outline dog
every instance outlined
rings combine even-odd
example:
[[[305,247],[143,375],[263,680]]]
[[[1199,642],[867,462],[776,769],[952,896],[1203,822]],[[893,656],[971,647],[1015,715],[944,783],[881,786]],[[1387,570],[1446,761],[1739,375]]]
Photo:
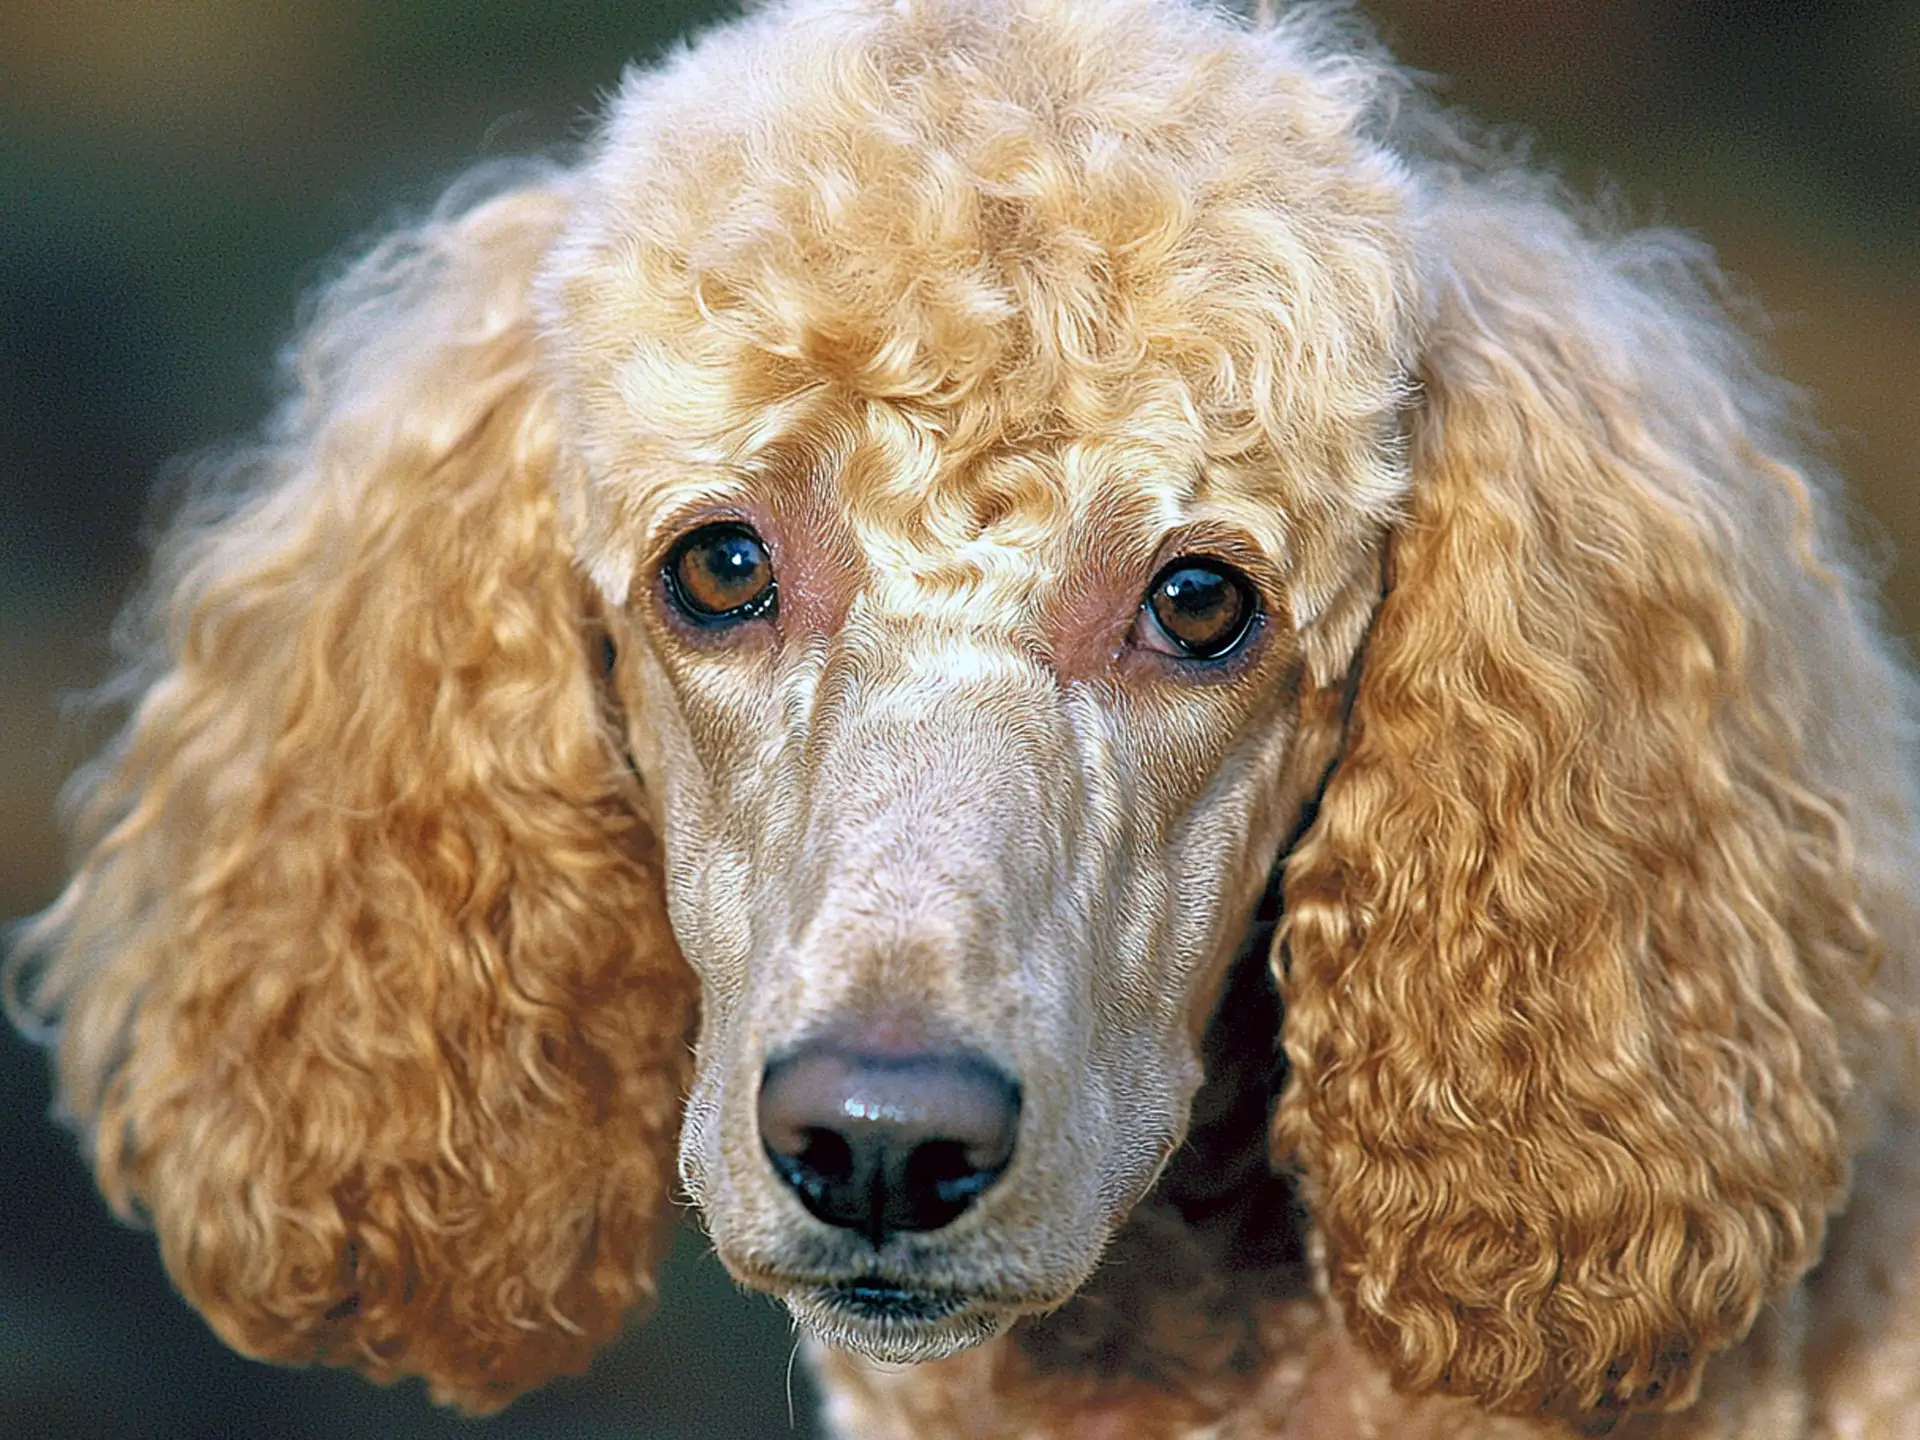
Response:
[[[481,1413],[570,1370],[645,1308],[682,1185],[732,1275],[790,1307],[844,1435],[1910,1437],[1920,1435],[1914,694],[1834,520],[1835,482],[1800,450],[1790,403],[1725,316],[1710,259],[1683,236],[1609,228],[1434,108],[1334,10],[1250,18],[1165,0],[776,0],[626,79],[579,163],[474,178],[332,282],[288,358],[289,394],[257,442],[219,458],[158,553],[126,679],[130,715],[76,808],[77,871],[12,957],[16,1016],[56,1040],[60,1105],[116,1210],[150,1220],[177,1288],[241,1352],[424,1379],[437,1400]]]

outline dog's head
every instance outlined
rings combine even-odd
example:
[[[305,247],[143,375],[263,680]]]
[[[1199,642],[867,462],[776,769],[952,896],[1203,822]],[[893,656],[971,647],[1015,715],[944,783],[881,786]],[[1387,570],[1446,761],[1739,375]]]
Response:
[[[1380,539],[1408,483],[1401,421],[1416,293],[1396,165],[1359,136],[1362,96],[1337,94],[1302,47],[1261,46],[1212,19],[1113,9],[1097,41],[1066,8],[871,7],[780,27],[776,68],[758,29],[720,34],[670,72],[630,81],[537,288],[562,391],[563,516],[606,612],[626,740],[666,848],[668,907],[706,1004],[680,1165],[725,1261],[828,1338],[898,1360],[934,1356],[1068,1299],[1182,1135],[1211,997],[1287,832],[1329,761],[1348,665],[1379,590]],[[1245,107],[1245,94],[1294,79],[1297,114]],[[1169,35],[1217,72],[1206,88],[1165,52]]]
[[[482,1409],[583,1360],[648,1290],[675,1162],[729,1267],[831,1342],[896,1360],[939,1355],[1069,1299],[1183,1135],[1216,986],[1275,863],[1287,865],[1280,965],[1292,1083],[1275,1122],[1280,1155],[1301,1164],[1344,1320],[1404,1386],[1588,1413],[1683,1399],[1700,1363],[1808,1263],[1843,1184],[1848,1092],[1867,1057],[1865,902],[1906,781],[1851,807],[1842,782],[1889,748],[1905,695],[1808,538],[1809,488],[1779,457],[1764,396],[1671,242],[1590,239],[1535,188],[1390,146],[1391,71],[1302,20],[1263,29],[1165,4],[901,3],[770,9],[627,81],[587,162],[389,241],[335,288],[297,360],[303,389],[243,469],[252,489],[177,532],[157,587],[155,675],[81,822],[92,853],[29,940],[36,1010],[64,1014],[63,1086],[111,1196],[150,1210],[180,1286],[242,1349],[428,1376],[442,1396]],[[1812,718],[1807,654],[1844,670],[1867,718]]]

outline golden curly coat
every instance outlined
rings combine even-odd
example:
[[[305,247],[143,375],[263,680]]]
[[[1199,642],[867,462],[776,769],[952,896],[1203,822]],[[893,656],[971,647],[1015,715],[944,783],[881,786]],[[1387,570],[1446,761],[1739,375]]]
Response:
[[[229,1343],[255,1356],[425,1377],[438,1399],[483,1411],[587,1359],[650,1295],[680,1173],[735,1275],[786,1300],[809,1332],[832,1423],[855,1435],[1920,1437],[1920,1160],[1915,1118],[1915,693],[1880,632],[1785,400],[1720,312],[1711,264],[1690,241],[1582,220],[1549,183],[1462,140],[1339,15],[1307,6],[1255,21],[1156,0],[790,0],[719,29],[624,84],[582,164],[473,182],[331,284],[289,360],[293,393],[258,445],[225,457],[158,557],[127,726],[84,790],[76,877],[15,956],[19,1012],[57,1031],[62,1102],[116,1208],[150,1217],[174,1281]],[[951,1037],[1019,1077],[1019,1148],[993,1191],[951,1225],[874,1242],[816,1221],[774,1177],[754,1126],[766,1059],[847,1015]],[[680,537],[715,520],[753,527],[778,577],[778,612],[716,631],[677,616],[659,571]],[[1149,578],[1193,554],[1243,573],[1260,613],[1233,654],[1199,662],[1140,641]],[[878,1317],[835,1298],[873,1275],[927,1303]]]

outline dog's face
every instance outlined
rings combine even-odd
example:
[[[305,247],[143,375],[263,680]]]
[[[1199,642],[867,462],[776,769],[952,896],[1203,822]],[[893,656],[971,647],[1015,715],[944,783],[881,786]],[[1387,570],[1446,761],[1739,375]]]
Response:
[[[683,1172],[734,1272],[785,1297],[823,1334],[895,1358],[925,1357],[1067,1298],[1180,1137],[1199,1071],[1194,1046],[1220,967],[1237,940],[1301,792],[1294,738],[1306,658],[1291,620],[1280,538],[1253,503],[1197,496],[1191,457],[1095,440],[1060,451],[978,457],[952,512],[914,506],[893,522],[860,486],[899,477],[902,418],[882,410],[834,428],[841,447],[671,486],[646,515],[631,600],[614,617],[617,681],[635,761],[659,810],[676,933],[703,980],[706,1024],[682,1148]],[[881,1227],[863,1210],[812,1206],[782,1167],[765,1091],[781,1058],[825,1049],[860,1057],[974,1056],[1012,1088],[1002,1135],[955,1140],[1000,1153],[960,1170],[1003,1170],[963,1213]],[[901,1097],[885,1066],[794,1123],[831,1133],[847,1105],[967,1106],[966,1095]],[[941,489],[943,458],[935,441],[914,441],[915,488]],[[983,493],[1001,513],[974,513]]]
[[[680,1161],[724,1262],[834,1341],[893,1359],[929,1358],[1066,1300],[1183,1135],[1213,990],[1304,797],[1326,768],[1345,669],[1378,591],[1379,538],[1406,481],[1396,442],[1409,292],[1391,166],[1350,137],[1210,161],[1209,127],[1248,123],[1199,105],[1158,154],[1055,133],[1030,98],[996,93],[954,36],[900,38],[913,69],[857,97],[787,85],[769,127],[747,94],[737,115],[678,103],[672,71],[621,98],[602,159],[583,174],[578,215],[540,282],[547,331],[565,380],[568,460],[562,498],[579,560],[605,598],[630,753],[657,813],[675,933],[703,983],[704,1021]],[[1096,109],[1170,77],[1113,75],[1078,99]],[[872,56],[892,54],[905,10],[873,14]]]

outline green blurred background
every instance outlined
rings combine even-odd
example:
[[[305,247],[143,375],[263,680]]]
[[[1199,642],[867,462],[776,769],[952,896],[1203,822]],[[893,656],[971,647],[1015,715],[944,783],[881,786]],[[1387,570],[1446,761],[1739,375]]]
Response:
[[[60,780],[99,738],[62,716],[61,699],[100,680],[108,660],[105,630],[138,574],[149,490],[166,459],[251,425],[267,405],[272,357],[329,256],[430,196],[476,157],[568,149],[627,60],[645,61],[717,7],[666,0],[0,0],[0,917],[32,911],[56,892],[62,853],[52,814]],[[1784,372],[1807,387],[1855,491],[1857,530],[1882,563],[1896,630],[1920,626],[1920,500],[1920,5],[1913,0],[1378,0],[1363,4],[1407,63],[1449,78],[1442,94],[1485,118],[1522,126],[1581,187],[1617,187],[1636,212],[1700,230],[1775,320],[1768,339]],[[670,1268],[666,1310],[603,1357],[588,1377],[556,1384],[489,1423],[461,1422],[432,1409],[416,1387],[384,1392],[344,1376],[277,1370],[231,1357],[169,1291],[148,1238],[108,1221],[64,1135],[44,1122],[48,1093],[39,1056],[0,1036],[0,1437],[551,1437],[747,1437],[813,1434],[812,1401],[784,1319],[765,1301],[737,1295],[689,1228]]]

